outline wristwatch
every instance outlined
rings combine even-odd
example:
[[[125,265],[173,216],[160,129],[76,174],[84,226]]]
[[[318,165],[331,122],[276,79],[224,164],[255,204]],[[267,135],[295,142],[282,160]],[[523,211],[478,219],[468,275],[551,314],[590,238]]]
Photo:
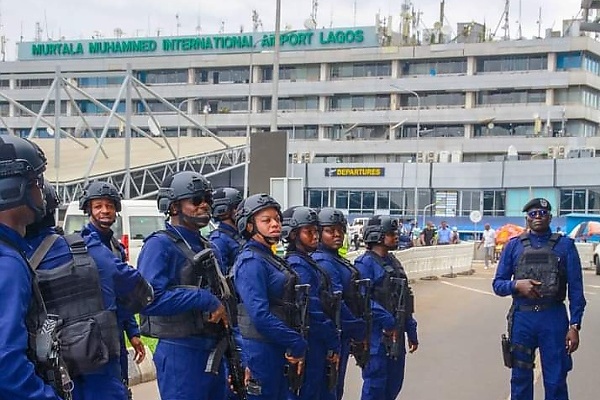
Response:
[[[580,324],[572,324],[571,326],[570,324],[570,329],[575,329],[576,331],[580,331],[581,327]]]

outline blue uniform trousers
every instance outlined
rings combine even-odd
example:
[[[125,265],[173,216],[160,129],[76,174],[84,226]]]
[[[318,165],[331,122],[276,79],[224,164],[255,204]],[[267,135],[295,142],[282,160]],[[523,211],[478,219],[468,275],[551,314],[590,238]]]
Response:
[[[286,400],[289,392],[287,379],[284,375],[285,357],[285,349],[273,344],[250,339],[242,339],[242,348],[244,361],[250,369],[253,382],[257,389],[253,390],[249,388],[248,395],[248,399],[275,400]]]
[[[326,373],[326,362],[327,350],[325,344],[318,340],[311,340],[309,335],[308,346],[308,350],[306,354],[304,378],[303,384],[299,396],[289,393],[288,400],[330,400],[334,399],[334,391],[329,391],[326,384],[327,380],[325,375]]]
[[[399,393],[403,385],[405,364],[405,352],[400,355],[396,361],[386,356],[382,345],[377,354],[371,354],[369,363],[365,367],[362,372],[363,382],[361,400],[395,400]]]
[[[154,360],[157,371],[157,378],[160,395],[162,400],[225,400],[226,386],[225,370],[222,365],[217,375],[205,372],[210,350],[178,344],[163,340],[159,340],[154,356]]]
[[[127,399],[126,389],[121,378],[120,364],[118,359],[115,358],[110,360],[107,364],[98,369],[95,373],[80,375],[73,379],[74,383],[73,400],[123,400]]]
[[[533,311],[515,311],[514,315],[511,338],[511,342],[534,350],[539,347],[546,400],[568,400],[567,384],[566,380],[568,371],[572,369],[572,357],[566,353],[565,340],[569,324],[566,310],[563,304],[555,307],[537,312]],[[511,381],[511,400],[533,400],[533,369],[513,367]],[[513,358],[530,363],[532,358],[521,352],[513,350]]]

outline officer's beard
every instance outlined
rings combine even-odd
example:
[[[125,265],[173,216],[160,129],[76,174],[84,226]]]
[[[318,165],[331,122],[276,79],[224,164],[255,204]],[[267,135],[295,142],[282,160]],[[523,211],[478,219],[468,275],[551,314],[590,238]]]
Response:
[[[185,225],[189,225],[195,227],[196,229],[200,229],[208,225],[210,221],[211,217],[210,213],[207,213],[200,216],[192,216],[184,213],[180,207],[178,213],[179,218],[181,223]]]
[[[112,219],[109,221],[104,221],[97,219],[96,218],[92,216],[91,218],[94,225],[99,228],[99,230],[106,232],[110,231],[112,226],[116,221],[116,219]]]

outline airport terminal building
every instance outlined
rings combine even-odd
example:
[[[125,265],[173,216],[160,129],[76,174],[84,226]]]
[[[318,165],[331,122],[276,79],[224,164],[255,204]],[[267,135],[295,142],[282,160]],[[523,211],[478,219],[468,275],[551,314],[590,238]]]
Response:
[[[560,216],[573,212],[600,213],[600,159],[596,158],[600,145],[600,42],[586,36],[549,33],[545,39],[484,41],[470,28],[447,44],[410,44],[400,33],[383,34],[380,26],[291,31],[282,33],[279,75],[278,128],[288,131],[289,176],[304,178],[306,204],[314,207],[335,206],[353,215],[377,213],[412,216],[425,214],[448,218],[464,218],[477,209],[486,217],[521,217],[520,207],[532,196],[547,196]],[[167,137],[204,137],[204,127],[225,141],[244,138],[250,125],[250,134],[270,130],[273,83],[273,37],[272,33],[246,33],[176,37],[122,38],[18,44],[18,61],[0,63],[0,131],[27,136],[34,124],[41,141],[51,133],[42,122],[55,115],[55,99],[60,99],[61,128],[77,137],[99,135],[116,138],[123,136],[123,123],[113,119],[105,128],[108,112],[125,113],[121,90],[124,77],[129,74],[152,91],[153,97],[134,91],[131,95],[131,123],[147,132],[154,123]],[[51,87],[58,74],[75,90],[73,95],[54,96]],[[221,182],[242,188],[243,170],[231,168]],[[194,118],[195,125],[175,112],[174,106]]]

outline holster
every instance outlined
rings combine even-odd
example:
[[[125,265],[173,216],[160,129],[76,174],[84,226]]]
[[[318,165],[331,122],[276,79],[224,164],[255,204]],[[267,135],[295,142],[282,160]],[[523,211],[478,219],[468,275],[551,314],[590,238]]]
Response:
[[[337,363],[329,358],[334,354],[330,351],[328,354],[328,358],[326,368],[327,388],[330,392],[334,390],[337,386],[339,373],[338,368],[338,363]]]
[[[354,356],[356,363],[360,368],[364,368],[370,360],[370,347],[369,342],[360,342],[352,341],[350,344],[350,353]]]
[[[508,368],[512,368],[512,360],[511,345],[510,340],[507,336],[506,334],[502,334],[501,337],[501,346],[504,365]]]

